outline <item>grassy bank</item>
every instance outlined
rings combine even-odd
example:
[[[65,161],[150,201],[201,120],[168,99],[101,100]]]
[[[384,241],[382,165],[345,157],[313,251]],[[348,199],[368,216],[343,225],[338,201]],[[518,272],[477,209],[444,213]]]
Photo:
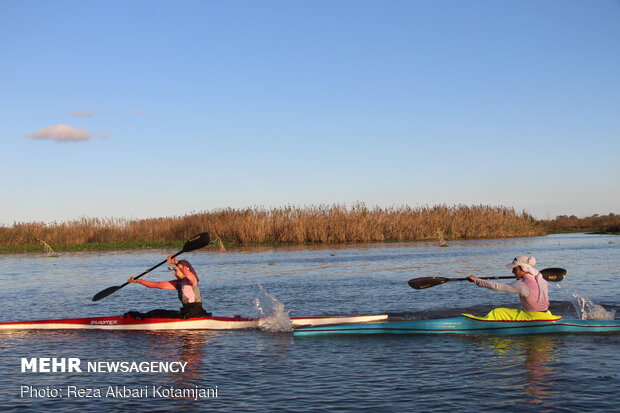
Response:
[[[67,244],[58,244],[52,246],[54,252],[85,251],[109,251],[120,250],[143,249],[168,248],[175,249],[181,249],[185,241],[135,241],[133,242],[121,242],[111,243],[107,242],[99,243]],[[43,244],[22,244],[24,245],[5,246],[0,244],[0,253],[20,253],[39,252],[44,253],[49,252]]]
[[[590,217],[582,218],[578,218],[575,216],[559,216],[552,220],[544,220],[538,221],[537,225],[543,228],[548,233],[590,232],[600,234],[620,234],[620,215],[611,213],[607,215],[594,215]]]
[[[88,218],[74,221],[48,224],[42,223],[16,223],[9,227],[0,227],[0,252],[45,251],[41,241],[52,246],[55,251],[177,247],[197,232],[209,231],[213,239],[220,238],[225,246],[321,243],[379,242],[390,241],[424,241],[476,239],[532,236],[544,234],[546,230],[526,213],[516,213],[512,208],[479,205],[475,206],[454,206],[371,208],[359,204],[349,208],[340,205],[301,207],[235,209],[227,209],[193,214],[184,216],[135,220]]]

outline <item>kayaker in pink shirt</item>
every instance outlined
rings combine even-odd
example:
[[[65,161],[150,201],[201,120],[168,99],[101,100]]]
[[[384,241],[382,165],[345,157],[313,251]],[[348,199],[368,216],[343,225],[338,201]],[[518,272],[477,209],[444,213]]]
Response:
[[[176,279],[169,281],[163,281],[159,282],[140,279],[129,278],[127,282],[134,283],[138,283],[149,288],[166,289],[177,290],[179,298],[184,306],[179,311],[169,310],[153,310],[141,316],[148,318],[158,317],[163,318],[180,318],[201,317],[209,315],[202,307],[202,301],[198,281],[198,277],[192,265],[186,260],[178,260],[172,255],[168,257],[167,262],[174,265],[168,268],[174,271]]]
[[[477,286],[492,289],[501,292],[514,293],[518,293],[524,310],[528,312],[547,312],[549,304],[548,291],[548,286],[547,282],[539,271],[534,266],[537,260],[532,256],[518,256],[509,264],[505,267],[512,268],[512,273],[516,276],[517,281],[507,284],[486,280],[479,279],[472,275],[467,277],[470,281],[475,282]]]

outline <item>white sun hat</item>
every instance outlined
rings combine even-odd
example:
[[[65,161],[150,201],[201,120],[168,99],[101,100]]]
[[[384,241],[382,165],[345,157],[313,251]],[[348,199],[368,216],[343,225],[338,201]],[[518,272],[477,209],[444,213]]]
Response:
[[[531,272],[530,270],[535,266],[536,262],[536,261],[535,257],[531,256],[518,256],[509,264],[505,266],[508,268],[513,268],[517,266],[520,266],[523,270],[527,272]]]

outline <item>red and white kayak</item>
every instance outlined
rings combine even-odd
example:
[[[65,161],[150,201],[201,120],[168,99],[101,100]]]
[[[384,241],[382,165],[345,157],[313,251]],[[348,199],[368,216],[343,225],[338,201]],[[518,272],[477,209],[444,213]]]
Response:
[[[154,318],[138,319],[128,316],[111,316],[109,317],[94,317],[29,321],[11,322],[0,323],[0,330],[43,330],[76,329],[119,330],[223,330],[259,328],[261,319],[237,317],[215,317],[215,316],[186,319],[170,318]],[[380,321],[388,318],[387,314],[379,315],[332,316],[312,317],[291,317],[292,328],[349,323],[362,323]]]

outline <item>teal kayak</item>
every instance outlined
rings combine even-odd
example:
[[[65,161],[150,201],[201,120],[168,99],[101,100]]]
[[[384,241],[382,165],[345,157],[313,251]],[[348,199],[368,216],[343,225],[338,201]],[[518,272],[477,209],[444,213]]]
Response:
[[[449,318],[425,320],[399,321],[390,321],[374,323],[358,323],[354,324],[308,327],[297,328],[294,332],[294,336],[309,336],[329,334],[448,334],[473,335],[520,335],[566,333],[620,333],[620,320],[597,320],[563,319],[552,321],[485,321],[473,319],[463,316]]]

